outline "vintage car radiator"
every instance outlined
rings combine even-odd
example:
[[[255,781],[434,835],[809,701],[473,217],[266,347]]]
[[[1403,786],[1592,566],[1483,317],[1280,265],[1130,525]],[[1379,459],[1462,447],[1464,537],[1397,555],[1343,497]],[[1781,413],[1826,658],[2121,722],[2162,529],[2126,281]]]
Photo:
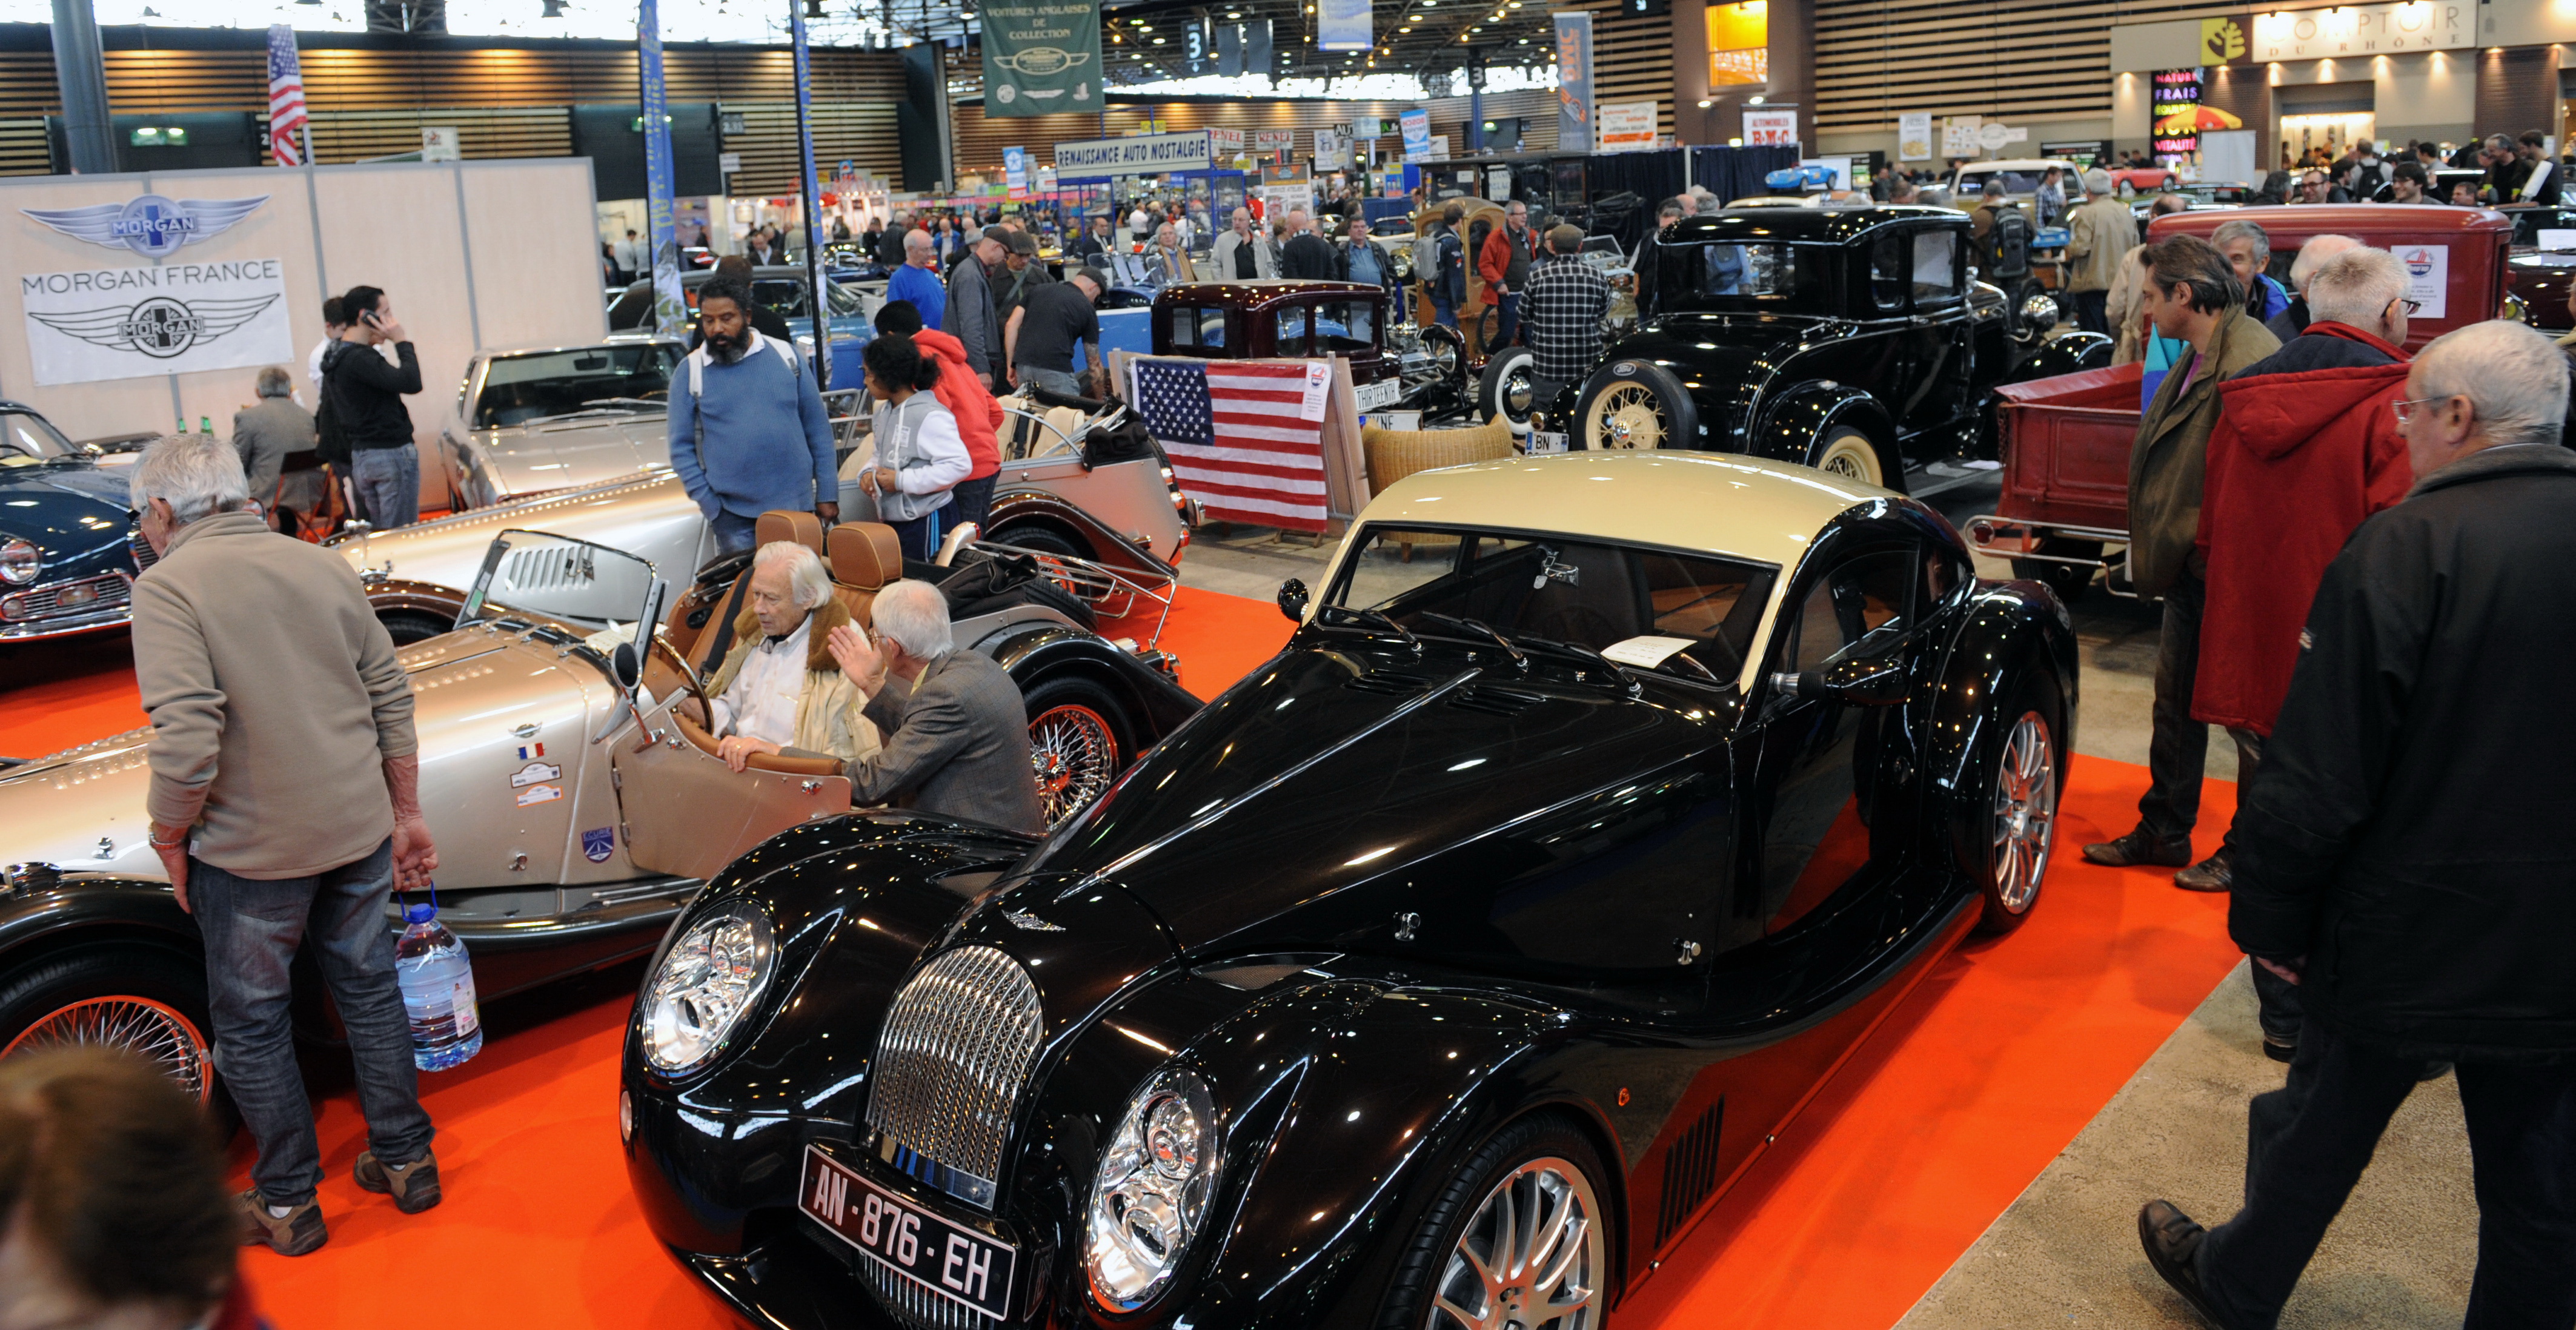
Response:
[[[879,1156],[920,1180],[980,1206],[991,1208],[1014,1104],[1038,1051],[1042,1030],[1040,997],[1023,967],[998,949],[976,946],[950,951],[934,959],[901,990],[890,1008],[877,1054],[866,1119],[880,1133]]]

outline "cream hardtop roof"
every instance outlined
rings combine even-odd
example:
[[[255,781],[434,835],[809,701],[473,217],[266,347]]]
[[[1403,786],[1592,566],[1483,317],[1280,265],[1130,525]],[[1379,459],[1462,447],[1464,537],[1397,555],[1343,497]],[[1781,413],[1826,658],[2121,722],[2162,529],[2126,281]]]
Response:
[[[1531,531],[1724,554],[1793,568],[1816,534],[1832,519],[1859,504],[1898,497],[1894,492],[1798,465],[1735,455],[1675,450],[1591,451],[1475,463],[1415,473],[1376,496],[1361,515],[1361,523],[1395,525],[1423,523]]]

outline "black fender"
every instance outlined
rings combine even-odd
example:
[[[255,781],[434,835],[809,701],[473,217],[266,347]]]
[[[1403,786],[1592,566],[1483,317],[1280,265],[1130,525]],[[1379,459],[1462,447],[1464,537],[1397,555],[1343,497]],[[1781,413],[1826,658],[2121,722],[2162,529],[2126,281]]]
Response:
[[[1209,975],[1227,972],[1222,962],[1136,986],[1057,1057],[1039,1100],[1024,1166],[1043,1152],[1060,1161],[1061,1213],[1083,1214],[1102,1149],[1135,1089],[1165,1064],[1187,1067],[1206,1080],[1226,1130],[1218,1188],[1197,1244],[1155,1306],[1188,1306],[1192,1323],[1204,1327],[1294,1327],[1371,1324],[1401,1251],[1442,1181],[1483,1141],[1526,1113],[1557,1110],[1590,1135],[1610,1175],[1601,1179],[1613,1270],[1624,1268],[1624,1182],[1618,1138],[1591,1102],[1556,1087],[1547,1053],[1566,1036],[1556,1014],[1502,994],[1412,985],[1356,957],[1349,974],[1328,959],[1257,993],[1223,995]],[[1076,1234],[1070,1234],[1053,1283],[1058,1308],[1082,1308],[1091,1301]],[[1145,1040],[1176,1050],[1166,1059]]]
[[[1885,406],[1867,390],[1829,380],[1807,380],[1766,395],[1748,439],[1748,454],[1807,465],[1820,462],[1823,442],[1835,427],[1848,426],[1858,430],[1870,440],[1889,488],[1903,490],[1904,460],[1897,444],[1897,429]]]
[[[1040,622],[1009,628],[977,647],[1004,667],[1024,694],[1046,679],[1069,674],[1093,680],[1126,705],[1131,722],[1140,733],[1130,736],[1133,752],[1140,752],[1166,736],[1198,711],[1203,704],[1164,673],[1097,635],[1062,624]]]
[[[104,945],[139,945],[197,961],[203,956],[203,939],[193,918],[179,906],[175,893],[166,882],[103,876],[61,876],[31,865],[0,894],[0,977],[16,974],[64,953]]]
[[[2070,615],[2052,591],[2034,580],[1975,585],[1942,665],[1942,684],[1934,692],[1923,760],[1932,798],[1947,814],[1936,811],[1936,824],[1950,840],[1951,862],[1972,875],[1982,871],[1988,832],[1981,763],[1999,737],[1995,728],[2010,721],[2000,712],[2019,691],[2038,679],[2054,685],[2062,702],[2056,721],[2064,757],[2058,769],[2061,793],[2073,760],[2080,669]]]
[[[1174,566],[1124,537],[1088,511],[1047,490],[1033,486],[1020,487],[1014,484],[995,493],[983,529],[987,538],[1007,525],[1029,522],[1047,527],[1074,542],[1081,557],[1156,579],[1178,579]]]
[[[2018,364],[1998,382],[2019,383],[2108,366],[2113,347],[2113,340],[2103,334],[2073,330],[2046,341]]]

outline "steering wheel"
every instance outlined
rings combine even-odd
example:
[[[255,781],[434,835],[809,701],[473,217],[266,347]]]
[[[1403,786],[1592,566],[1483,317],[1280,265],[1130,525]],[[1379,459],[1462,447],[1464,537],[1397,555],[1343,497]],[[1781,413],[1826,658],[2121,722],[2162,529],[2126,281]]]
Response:
[[[711,724],[713,714],[712,701],[701,676],[679,651],[668,640],[657,632],[651,635],[652,651],[658,655],[677,672],[687,693],[698,701],[700,714]]]

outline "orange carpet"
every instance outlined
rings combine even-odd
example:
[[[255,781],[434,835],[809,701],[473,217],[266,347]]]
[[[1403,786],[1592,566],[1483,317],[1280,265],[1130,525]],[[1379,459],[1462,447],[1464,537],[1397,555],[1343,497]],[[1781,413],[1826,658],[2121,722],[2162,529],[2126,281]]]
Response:
[[[2224,934],[2225,899],[2175,891],[2162,873],[2094,869],[2069,852],[2057,861],[2032,921],[2009,939],[1975,942],[1936,965],[1629,1305],[1620,1322],[1634,1329],[1709,1325],[1879,1330],[1897,1320],[2094,1115],[2235,962]],[[466,1068],[422,1077],[450,1197],[440,1209],[408,1220],[347,1179],[364,1137],[344,1065],[315,1067],[331,1245],[297,1261],[254,1249],[244,1258],[262,1305],[282,1330],[359,1325],[393,1327],[493,1323],[714,1328],[731,1324],[670,1265],[632,1210],[614,1125],[618,1049],[636,964],[489,1008],[487,1050]],[[38,752],[119,729],[137,720],[120,634],[45,667],[23,647],[8,678],[34,680],[0,695],[0,752]],[[1289,625],[1266,603],[1184,589],[1162,644],[1183,657],[1185,684],[1208,696],[1274,651]],[[2146,773],[2123,763],[2077,760],[2058,840],[2064,850],[2127,829]],[[2223,827],[2234,787],[2211,783],[2203,822]],[[235,1143],[236,1184],[246,1182],[246,1143]]]

